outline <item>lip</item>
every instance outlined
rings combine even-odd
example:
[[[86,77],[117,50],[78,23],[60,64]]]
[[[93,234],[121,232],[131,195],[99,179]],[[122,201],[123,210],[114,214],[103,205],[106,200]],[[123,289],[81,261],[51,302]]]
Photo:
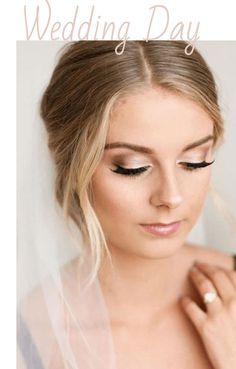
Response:
[[[141,224],[142,228],[149,233],[153,234],[157,236],[165,237],[175,234],[179,228],[180,227],[181,221],[177,221],[170,223],[166,224],[162,223],[150,224]]]

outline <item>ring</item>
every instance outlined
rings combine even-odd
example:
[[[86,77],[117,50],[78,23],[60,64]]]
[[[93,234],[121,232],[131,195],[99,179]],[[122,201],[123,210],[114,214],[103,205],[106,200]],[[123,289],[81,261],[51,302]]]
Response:
[[[204,303],[207,304],[211,303],[216,299],[217,295],[215,292],[214,292],[207,292],[203,295]]]

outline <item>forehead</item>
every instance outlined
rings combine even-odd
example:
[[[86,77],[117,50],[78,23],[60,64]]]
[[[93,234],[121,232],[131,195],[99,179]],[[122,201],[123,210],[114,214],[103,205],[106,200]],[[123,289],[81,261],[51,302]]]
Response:
[[[212,120],[206,112],[195,102],[183,96],[179,95],[156,88],[148,88],[138,93],[127,96],[117,101],[115,105],[111,116],[107,140],[107,142],[122,141],[146,146],[162,148],[171,147],[179,149],[182,146],[213,133],[213,124]]]

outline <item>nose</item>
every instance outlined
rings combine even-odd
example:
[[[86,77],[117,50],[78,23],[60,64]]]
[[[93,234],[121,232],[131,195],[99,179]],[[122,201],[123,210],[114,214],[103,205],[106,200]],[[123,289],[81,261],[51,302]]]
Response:
[[[155,205],[156,206],[165,206],[171,209],[177,208],[182,202],[183,200],[180,190],[178,182],[175,174],[174,171],[170,172],[169,170],[169,172],[162,175],[161,178],[159,177],[156,182],[154,186],[154,189],[151,195],[150,200],[151,204]]]

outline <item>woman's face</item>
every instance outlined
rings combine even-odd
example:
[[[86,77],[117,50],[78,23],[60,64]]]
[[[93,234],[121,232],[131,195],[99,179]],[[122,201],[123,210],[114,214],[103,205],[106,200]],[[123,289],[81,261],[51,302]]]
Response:
[[[111,118],[110,125],[103,157],[92,178],[93,200],[93,207],[103,229],[110,250],[117,251],[134,256],[146,258],[158,258],[168,256],[183,246],[185,238],[197,219],[201,210],[208,187],[210,174],[210,166],[206,166],[206,162],[212,162],[213,128],[213,122],[206,112],[195,103],[182,96],[178,96],[160,89],[147,88],[139,93],[121,99],[116,103]]]

